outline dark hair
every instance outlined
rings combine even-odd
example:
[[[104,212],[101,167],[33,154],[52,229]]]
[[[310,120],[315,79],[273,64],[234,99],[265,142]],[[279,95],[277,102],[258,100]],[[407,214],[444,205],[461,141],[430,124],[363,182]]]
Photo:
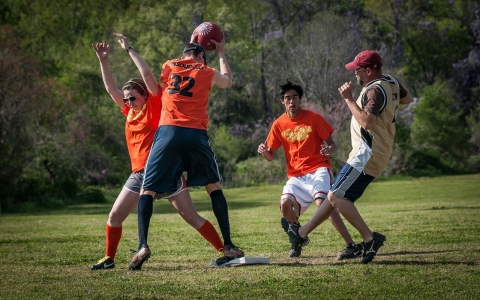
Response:
[[[206,53],[202,46],[198,44],[194,43],[190,43],[184,48],[183,53],[183,54],[187,54],[189,56],[193,56],[198,57],[199,54],[203,52],[204,56],[205,65],[207,65]]]
[[[142,79],[136,78],[131,78],[125,83],[122,89],[122,91],[125,90],[135,90],[141,95],[145,97],[149,97],[148,96],[147,88],[145,83]]]
[[[299,84],[291,83],[291,82],[287,80],[287,83],[280,86],[281,90],[280,96],[281,94],[281,98],[282,100],[285,94],[288,90],[295,90],[298,94],[300,99],[301,98],[302,98],[304,91],[303,93],[303,89]]]

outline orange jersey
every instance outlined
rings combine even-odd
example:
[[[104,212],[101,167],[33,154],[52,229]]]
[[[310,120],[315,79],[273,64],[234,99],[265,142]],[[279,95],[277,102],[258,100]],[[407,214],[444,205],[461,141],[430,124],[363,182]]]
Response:
[[[160,121],[160,125],[169,125],[206,130],[208,126],[208,120],[207,109],[209,93],[211,89],[213,76],[216,70],[189,58],[185,59],[175,59],[165,62],[162,68],[160,79],[164,87],[162,98],[163,109]]]
[[[267,147],[277,150],[281,145],[284,149],[287,166],[287,172],[288,178],[293,177],[298,177],[312,172],[321,167],[331,168],[329,157],[320,154],[323,142],[328,139],[334,130],[328,122],[326,122],[322,116],[314,112],[303,109],[295,118],[289,118],[285,113],[275,120],[268,135],[266,143]]]
[[[127,118],[125,126],[125,133],[129,155],[131,160],[132,172],[137,172],[144,169],[154,138],[156,130],[158,127],[162,105],[161,98],[162,92],[154,96],[150,93],[141,112],[136,115],[135,116],[129,106],[125,106],[121,111]]]

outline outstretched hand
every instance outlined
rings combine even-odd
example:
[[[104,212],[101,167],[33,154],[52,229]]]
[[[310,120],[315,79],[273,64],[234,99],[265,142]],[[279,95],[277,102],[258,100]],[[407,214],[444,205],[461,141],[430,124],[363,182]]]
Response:
[[[92,48],[95,50],[97,57],[100,60],[98,61],[102,61],[108,58],[109,52],[109,48],[110,46],[106,43],[105,39],[103,42],[97,42],[96,44],[92,44]]]
[[[120,38],[118,41],[118,42],[124,50],[128,50],[130,46],[128,42],[128,41],[127,37],[120,33],[114,33],[113,35]]]

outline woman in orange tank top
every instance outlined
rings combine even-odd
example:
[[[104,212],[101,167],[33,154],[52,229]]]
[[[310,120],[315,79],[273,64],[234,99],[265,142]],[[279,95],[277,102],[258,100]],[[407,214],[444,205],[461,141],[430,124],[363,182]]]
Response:
[[[160,118],[161,106],[161,88],[156,81],[151,71],[141,57],[125,42],[126,38],[119,34],[114,34],[121,38],[120,43],[142,71],[142,79],[134,78],[127,81],[121,91],[117,87],[108,65],[109,46],[105,41],[92,45],[100,62],[103,80],[107,91],[126,117],[125,131],[127,144],[132,166],[132,173],[117,198],[110,212],[106,226],[106,245],[105,256],[90,268],[94,270],[115,268],[114,260],[122,232],[122,223],[137,206],[141,187],[143,180],[144,168]],[[191,199],[185,180],[182,175],[178,180],[178,190],[167,199],[174,206],[185,221],[193,227],[218,251],[223,248],[223,242],[212,224],[197,213]],[[128,268],[138,270],[142,266],[138,264]],[[147,260],[151,253],[145,250],[143,254]]]

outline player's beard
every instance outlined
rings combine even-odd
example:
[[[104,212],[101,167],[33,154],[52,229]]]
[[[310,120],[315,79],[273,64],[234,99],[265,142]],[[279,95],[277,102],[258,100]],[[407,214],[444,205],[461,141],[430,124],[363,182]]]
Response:
[[[360,86],[363,86],[364,85],[364,81],[360,78],[359,79],[358,77],[357,82]]]

